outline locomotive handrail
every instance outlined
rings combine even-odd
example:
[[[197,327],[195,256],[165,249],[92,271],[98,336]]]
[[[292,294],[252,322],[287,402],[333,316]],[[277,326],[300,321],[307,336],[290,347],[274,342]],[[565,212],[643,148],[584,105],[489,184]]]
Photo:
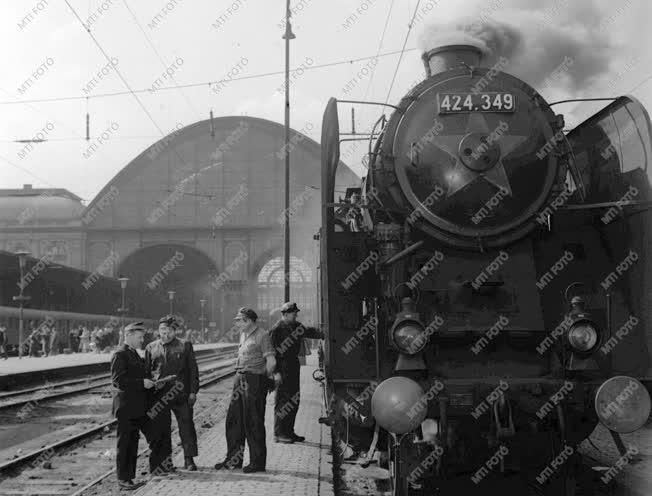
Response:
[[[382,135],[382,133],[376,133],[378,134],[372,133],[363,133],[359,132],[357,133],[339,133],[341,137],[342,136],[360,136],[368,138],[369,137]]]
[[[385,212],[390,211],[396,213],[403,213],[398,209],[388,209],[390,208],[372,206],[371,205],[358,204],[354,206],[357,208],[363,209],[376,210]],[[327,203],[323,206],[328,207],[349,207],[353,206],[349,203]]]
[[[346,103],[350,103],[365,104],[372,105],[385,106],[393,108],[396,110],[399,110],[399,107],[390,104],[377,102],[360,101],[354,100],[342,100],[336,99],[336,102]]]
[[[563,100],[550,103],[547,105],[551,106],[563,103],[573,102],[584,101],[612,101],[616,100],[621,97],[608,97],[606,98],[589,98],[569,99]]]
[[[559,207],[560,210],[571,210],[594,209],[606,208],[610,207],[639,206],[652,207],[652,201],[638,200],[632,200],[624,202],[622,201],[604,202],[589,204],[576,204],[564,205]]]

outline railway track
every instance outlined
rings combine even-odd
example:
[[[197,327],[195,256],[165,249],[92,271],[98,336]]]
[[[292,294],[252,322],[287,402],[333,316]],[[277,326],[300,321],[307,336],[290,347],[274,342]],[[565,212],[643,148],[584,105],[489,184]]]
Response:
[[[114,430],[117,420],[111,419],[54,443],[45,445],[15,459],[0,463],[0,496],[11,495],[66,495],[79,494],[84,490],[92,487],[111,475],[114,471],[115,459],[115,439]],[[200,387],[203,393],[217,383],[233,374],[235,359],[222,361],[220,365],[200,372]],[[198,427],[203,417],[210,413],[215,400],[211,394],[199,394],[196,406],[195,422]],[[140,453],[147,453],[147,448]]]
[[[110,374],[100,374],[78,379],[68,380],[51,384],[50,383],[21,390],[0,393],[0,411],[13,408],[19,408],[30,404],[41,403],[50,400],[87,392],[100,387],[109,387],[111,383],[110,378]],[[218,351],[209,355],[201,356],[197,358],[198,365],[233,355],[234,350],[228,349]]]

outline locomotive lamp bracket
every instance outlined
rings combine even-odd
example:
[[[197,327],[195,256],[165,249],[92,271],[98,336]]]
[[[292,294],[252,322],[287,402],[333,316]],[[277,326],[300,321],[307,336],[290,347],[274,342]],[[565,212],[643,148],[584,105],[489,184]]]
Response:
[[[566,369],[580,371],[594,371],[599,369],[598,363],[593,356],[600,347],[603,340],[603,333],[596,323],[590,312],[586,311],[584,299],[578,296],[574,296],[570,302],[571,310],[567,313],[566,318],[570,319],[570,323],[563,332],[562,340],[564,348],[568,350],[570,354],[566,362]],[[584,339],[588,335],[594,334],[595,342],[586,350],[577,349],[577,345],[571,344],[571,333],[581,326],[585,326]],[[568,302],[568,292],[574,285],[583,285],[580,283],[573,283],[567,288],[565,296]]]

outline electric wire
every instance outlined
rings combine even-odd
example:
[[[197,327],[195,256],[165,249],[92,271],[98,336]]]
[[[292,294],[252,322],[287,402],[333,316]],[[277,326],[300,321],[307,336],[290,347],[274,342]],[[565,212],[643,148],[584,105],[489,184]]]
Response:
[[[387,28],[391,15],[392,10],[395,2],[395,0],[391,0],[390,6],[388,11],[380,41],[378,47],[376,58],[378,58],[380,54],[384,40]],[[372,69],[372,71],[369,82],[366,89],[364,94],[362,100],[366,100],[367,95],[372,84],[374,78],[377,65]]]
[[[166,71],[168,70],[168,66],[167,66],[159,52],[154,45],[150,38],[145,31],[142,26],[135,14],[127,3],[127,0],[122,0],[126,8],[130,14],[132,18],[144,37]],[[183,90],[179,88],[173,75],[169,75],[171,80],[174,88],[178,89],[180,93],[190,108],[194,111],[197,116],[198,120],[202,120],[198,111],[193,105]]]
[[[406,45],[412,28],[414,24],[414,20],[416,16],[419,6],[421,0],[418,0],[411,20],[408,26],[408,29],[399,58],[388,92],[385,102],[387,104],[400,66],[404,52],[410,50],[405,50]]]
[[[391,51],[380,54],[376,56],[375,55],[314,65],[297,69],[290,69],[291,73],[301,70],[305,71],[349,64],[379,57],[386,57],[420,49],[415,47],[407,49]],[[0,101],[0,105],[24,104],[29,103],[39,103],[67,101],[86,99],[87,96],[77,95],[69,96],[54,97],[26,100],[16,100]],[[130,95],[141,93],[151,93],[151,88],[135,89],[131,89],[128,91],[121,91],[92,95],[88,97],[89,99],[102,98]],[[171,87],[161,87],[157,91],[167,91],[184,88],[198,87],[220,83],[221,80],[206,81],[193,83],[181,84]],[[270,72],[262,73],[231,78],[229,81],[236,81],[256,79],[273,76],[283,75],[285,71],[272,71]]]

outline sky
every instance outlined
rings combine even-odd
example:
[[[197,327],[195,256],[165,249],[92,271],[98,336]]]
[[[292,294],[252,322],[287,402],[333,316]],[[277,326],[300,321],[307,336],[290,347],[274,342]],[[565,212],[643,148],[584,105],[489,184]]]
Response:
[[[24,183],[37,188],[64,187],[89,202],[134,157],[175,129],[208,118],[211,109],[215,116],[247,115],[284,123],[284,0],[23,0],[0,3],[0,39],[3,59],[0,74],[0,188],[21,188]],[[416,83],[424,79],[421,50],[442,43],[470,42],[485,48],[488,61],[507,55],[511,63],[505,70],[533,85],[549,101],[634,94],[648,109],[652,107],[652,52],[643,48],[651,45],[650,14],[652,7],[646,0],[470,0],[292,0],[291,80],[291,126],[320,142],[322,114],[329,97],[395,103]],[[606,104],[584,102],[553,107],[565,115],[567,127],[576,125]],[[344,146],[340,156],[359,174],[365,173],[361,160],[364,146]],[[356,129],[367,130],[379,116],[379,106],[356,109]],[[351,131],[348,107],[341,106],[341,131]],[[48,140],[34,145],[14,142],[36,137]],[[86,140],[86,113],[89,117],[90,140]]]

